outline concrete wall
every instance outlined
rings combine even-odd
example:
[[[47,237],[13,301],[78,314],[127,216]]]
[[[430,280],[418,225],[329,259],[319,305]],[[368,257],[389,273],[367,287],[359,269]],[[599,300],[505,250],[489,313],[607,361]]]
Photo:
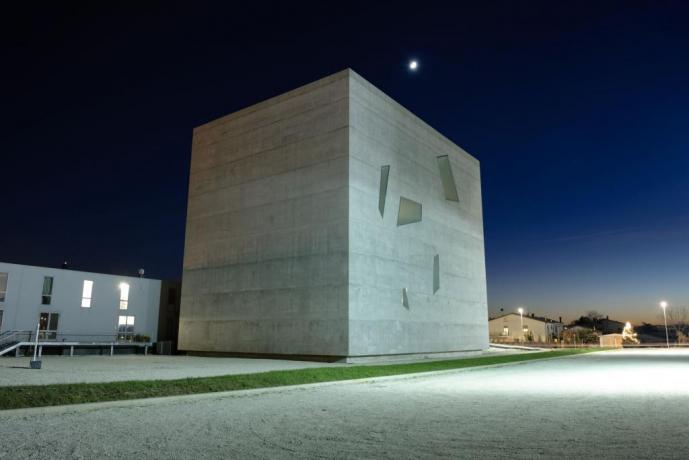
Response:
[[[350,231],[349,352],[350,356],[479,350],[488,348],[486,285],[479,162],[358,75],[352,72],[350,82],[350,207]],[[422,221],[412,224],[397,226],[400,196],[422,203]],[[460,202],[445,199],[437,157],[448,155]],[[380,215],[378,204],[381,169],[382,165],[390,165],[384,215]],[[439,257],[439,289],[434,294],[433,283],[434,257],[437,253]],[[407,288],[408,308],[402,304],[402,288]]]
[[[347,356],[464,351],[485,349],[488,345],[486,289],[479,162],[353,72],[346,70],[207,124],[194,130],[186,235],[179,342],[181,351]],[[423,204],[423,221],[398,227],[396,220],[401,195]],[[441,155],[449,156],[460,201],[446,201],[436,158]],[[379,215],[378,204],[381,165],[391,165],[384,218]],[[440,262],[440,289],[433,293],[433,266],[436,253]],[[402,306],[402,288],[408,289],[409,308]]]
[[[348,82],[346,73],[339,73],[194,129],[186,234],[179,342],[179,349],[191,351],[343,356],[347,354],[348,233],[348,128]]]
[[[9,273],[6,299],[0,305],[4,315],[0,331],[15,330],[35,330],[41,312],[52,313],[59,313],[58,333],[67,335],[74,334],[102,335],[111,337],[117,333],[118,317],[124,315],[135,317],[135,333],[147,335],[155,341],[157,330],[161,280],[112,275],[52,268],[0,263],[0,273]],[[41,305],[44,276],[53,276],[53,292],[50,305]],[[90,309],[81,307],[83,285],[84,279],[93,281],[92,301]],[[128,308],[124,311],[119,309],[120,292],[119,285],[124,282],[130,285]]]

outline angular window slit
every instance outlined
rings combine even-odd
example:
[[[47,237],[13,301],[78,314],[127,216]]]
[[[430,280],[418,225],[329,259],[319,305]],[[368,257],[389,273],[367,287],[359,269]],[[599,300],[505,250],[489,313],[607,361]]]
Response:
[[[409,303],[408,299],[407,288],[403,288],[402,291],[402,303],[404,307],[409,308]]]
[[[439,289],[439,256],[437,253],[434,257],[433,276],[433,293],[435,294]]]
[[[451,168],[449,158],[446,154],[445,156],[438,156],[437,158],[440,175],[446,200],[458,202],[459,200],[456,187]]]
[[[398,214],[397,225],[398,226],[419,222],[422,220],[422,205],[412,200],[400,196],[400,201]]]
[[[384,212],[386,197],[390,167],[389,165],[385,165],[381,167],[380,187],[379,192],[379,209],[381,217],[384,217]]]

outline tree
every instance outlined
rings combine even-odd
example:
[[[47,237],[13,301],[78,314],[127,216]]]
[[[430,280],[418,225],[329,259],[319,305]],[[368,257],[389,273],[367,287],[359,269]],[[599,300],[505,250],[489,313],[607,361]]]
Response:
[[[678,343],[689,343],[689,308],[685,307],[670,307],[667,311],[668,327],[674,331]]]
[[[622,336],[623,344],[638,344],[639,342],[637,335],[634,330],[630,322],[626,322],[626,323],[622,332]]]
[[[598,322],[604,318],[604,315],[600,314],[599,312],[594,310],[591,310],[586,313],[586,317],[591,325],[592,325],[593,330],[596,330],[596,326]]]

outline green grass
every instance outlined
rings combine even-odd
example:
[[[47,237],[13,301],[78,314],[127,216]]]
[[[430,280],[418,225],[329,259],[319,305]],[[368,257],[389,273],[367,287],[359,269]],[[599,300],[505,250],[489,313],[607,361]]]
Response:
[[[145,398],[229,391],[368,378],[474,367],[481,366],[512,363],[567,356],[601,350],[599,349],[566,349],[545,352],[448,360],[426,361],[404,364],[366,365],[315,368],[235,375],[167,380],[131,381],[100,383],[59,384],[0,387],[0,410]]]

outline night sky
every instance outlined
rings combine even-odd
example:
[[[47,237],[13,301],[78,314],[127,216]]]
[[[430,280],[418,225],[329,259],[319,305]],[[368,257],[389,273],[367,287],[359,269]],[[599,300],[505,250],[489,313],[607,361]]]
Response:
[[[617,319],[658,322],[657,301],[664,297],[673,305],[689,305],[689,2],[487,2],[460,2],[452,6],[417,1],[408,9],[394,3],[321,2],[307,6],[255,2],[253,7],[197,2],[120,2],[119,6],[37,3],[0,14],[2,106],[0,129],[0,261],[57,267],[66,258],[75,269],[133,275],[142,266],[152,278],[181,277],[190,145],[193,127],[340,70],[349,66],[480,160],[482,170],[489,305],[492,312],[523,305],[531,312],[570,319],[592,309]],[[413,74],[405,68],[410,57],[419,59],[419,71]]]

